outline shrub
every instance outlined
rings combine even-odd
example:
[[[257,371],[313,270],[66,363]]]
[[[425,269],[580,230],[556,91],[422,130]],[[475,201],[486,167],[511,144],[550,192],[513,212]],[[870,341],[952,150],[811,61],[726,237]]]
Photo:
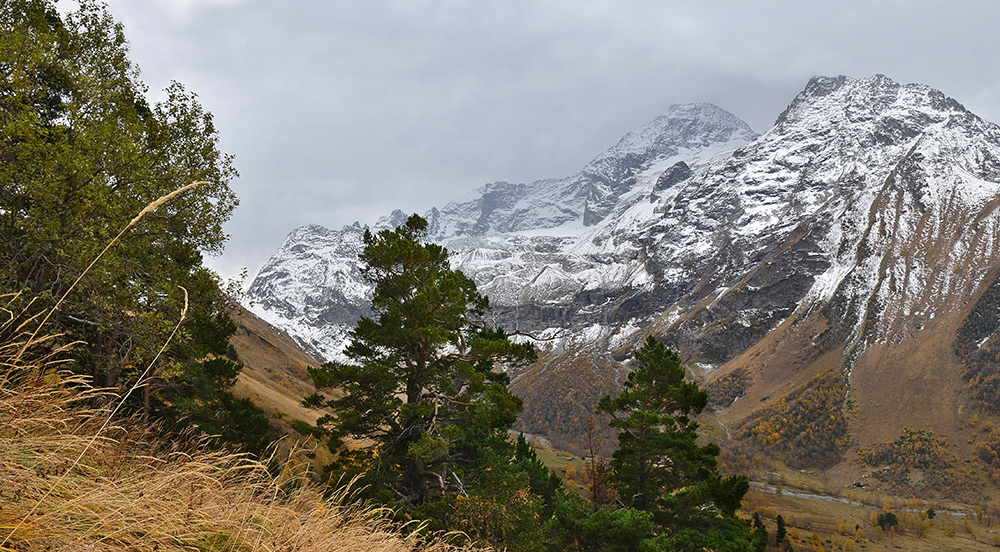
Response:
[[[824,467],[837,463],[848,445],[847,426],[844,411],[844,402],[847,389],[843,376],[837,372],[831,371],[819,375],[779,400],[776,404],[761,409],[745,420],[740,427],[740,437],[767,451],[783,456],[792,467]]]
[[[709,405],[714,408],[719,409],[727,407],[731,405],[739,398],[746,394],[747,388],[751,383],[751,377],[749,371],[745,368],[739,368],[713,381],[705,387],[709,397]]]
[[[973,488],[971,478],[961,470],[956,469],[958,461],[954,453],[949,452],[949,447],[946,439],[936,437],[932,431],[917,431],[906,429],[896,440],[861,448],[858,452],[858,460],[870,466],[883,466],[883,469],[876,471],[873,476],[889,486],[890,490],[898,493],[922,496],[937,496],[964,492]]]

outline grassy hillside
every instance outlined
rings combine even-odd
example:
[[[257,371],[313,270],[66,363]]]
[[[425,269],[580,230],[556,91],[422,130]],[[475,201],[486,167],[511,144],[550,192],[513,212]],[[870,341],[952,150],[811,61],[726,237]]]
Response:
[[[918,552],[954,552],[995,550],[999,542],[995,513],[932,501],[894,500],[863,494],[847,493],[845,497],[815,498],[823,489],[795,489],[773,483],[763,488],[755,488],[745,497],[744,508],[748,514],[758,513],[767,527],[772,544],[776,530],[776,516],[781,514],[787,525],[787,539],[795,550],[822,550],[831,552],[904,550]],[[899,523],[887,531],[877,525],[878,514],[893,512]],[[928,518],[928,509],[934,510],[934,518]],[[789,494],[801,491],[799,495]]]
[[[298,419],[314,423],[321,411],[300,406],[304,396],[315,392],[306,368],[317,365],[321,362],[302,350],[288,335],[274,328],[239,305],[232,305],[232,315],[238,329],[230,341],[244,367],[232,392],[238,396],[249,398],[266,411],[276,420]]]

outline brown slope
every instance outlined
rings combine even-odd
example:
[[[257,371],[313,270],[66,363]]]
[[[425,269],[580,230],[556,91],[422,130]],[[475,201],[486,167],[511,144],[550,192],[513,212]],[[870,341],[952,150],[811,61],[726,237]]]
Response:
[[[777,405],[794,402],[795,393],[807,387],[812,378],[831,373],[843,377],[849,383],[843,402],[832,407],[846,416],[850,444],[834,465],[827,467],[822,478],[830,486],[845,488],[877,472],[881,467],[864,465],[858,459],[857,452],[865,448],[892,442],[909,430],[930,432],[944,444],[945,456],[955,458],[950,466],[956,470],[968,469],[980,474],[983,466],[976,460],[975,446],[985,439],[985,427],[997,421],[969,399],[961,362],[956,354],[954,344],[956,333],[968,317],[974,301],[958,305],[936,317],[915,333],[871,345],[851,363],[843,342],[827,340],[829,323],[825,312],[812,312],[800,320],[787,321],[755,345],[707,377],[709,387],[729,374],[742,371],[750,374],[749,384],[740,398],[717,413],[718,422],[733,430],[728,433],[734,441],[749,441],[756,449],[780,460],[788,460],[790,455],[776,447],[768,447],[747,438],[747,429],[759,424],[762,417],[773,426],[776,418],[789,417],[787,410],[776,409]],[[912,488],[903,490],[864,479],[872,489],[918,496],[949,496],[974,499],[980,491],[959,490],[951,496],[949,490]],[[790,436],[809,429],[809,424],[793,421],[789,430]],[[971,422],[974,414],[981,421],[975,428]],[[986,481],[979,474],[971,481]]]
[[[321,362],[305,352],[285,333],[275,328],[240,306],[234,305],[233,318],[239,327],[231,341],[244,368],[233,390],[237,396],[248,398],[265,410],[274,418],[290,418],[314,423],[321,412],[301,406],[302,399],[315,391],[307,371],[309,366],[317,366]]]
[[[992,419],[969,401],[961,365],[954,348],[955,335],[976,302],[960,303],[927,323],[919,331],[900,336],[887,343],[874,343],[849,364],[849,345],[831,330],[830,309],[819,309],[789,318],[751,347],[711,373],[702,376],[706,387],[740,370],[748,374],[746,387],[736,401],[704,419],[705,426],[720,426],[727,431],[713,433],[725,441],[748,441],[741,433],[770,408],[779,417],[789,414],[776,408],[785,401],[792,402],[818,378],[844,375],[846,367],[851,365],[850,384],[841,400],[829,405],[830,413],[842,412],[846,419],[850,446],[839,447],[833,462],[797,466],[809,469],[824,466],[822,480],[836,488],[848,487],[876,469],[857,462],[858,449],[895,440],[907,429],[928,431],[945,441],[947,455],[957,457],[956,468],[981,469],[975,458],[975,447],[983,438],[983,423],[970,428],[970,419],[976,411],[987,424]],[[623,376],[623,353],[599,355],[585,349],[546,360],[520,374],[512,388],[526,399],[526,407],[518,428],[547,437],[559,448],[584,454],[587,418],[601,395],[614,391]],[[789,435],[825,427],[806,422],[788,427]],[[787,460],[787,451],[760,447],[760,452],[779,460]],[[601,435],[612,442],[613,435]]]
[[[619,370],[619,363],[605,356],[592,354],[589,350],[576,350],[556,356],[542,353],[539,361],[515,374],[509,389],[524,401],[524,408],[513,429],[546,439],[554,448],[583,456],[591,454],[589,440],[599,454],[610,455],[617,442],[616,433],[599,418],[595,416],[595,410],[602,396],[619,392],[624,377]]]

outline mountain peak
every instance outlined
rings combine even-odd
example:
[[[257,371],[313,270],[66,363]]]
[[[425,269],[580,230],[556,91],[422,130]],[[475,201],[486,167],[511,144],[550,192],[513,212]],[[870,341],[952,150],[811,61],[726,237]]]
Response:
[[[379,231],[385,229],[393,230],[398,227],[405,224],[409,216],[400,209],[394,209],[389,215],[383,216],[378,219],[372,228],[373,231]]]
[[[329,235],[332,231],[327,227],[317,224],[307,224],[295,228],[287,235],[284,241],[287,242],[297,242],[312,236],[324,236]]]
[[[583,173],[591,180],[587,196],[583,222],[585,226],[596,224],[608,216],[623,194],[632,189],[640,173],[663,162],[672,163],[686,158],[689,162],[752,142],[758,135],[746,123],[729,112],[710,103],[674,104],[663,114],[646,125],[628,133],[614,146],[588,164]]]
[[[918,118],[939,120],[948,115],[968,112],[960,103],[935,89],[923,84],[901,84],[882,74],[877,74],[870,77],[857,79],[842,75],[835,77],[818,76],[810,79],[806,86],[777,118],[775,126],[780,128],[787,124],[803,121],[818,116],[829,121],[845,119],[851,122],[884,117],[903,118],[919,113],[925,114]]]
[[[729,112],[711,103],[698,102],[671,105],[666,112],[647,124],[626,134],[617,144],[593,160],[589,166],[596,166],[610,158],[622,158],[630,154],[646,157],[655,156],[666,153],[673,155],[679,147],[689,147],[708,146],[714,143],[725,143],[737,138],[750,142],[758,136],[744,121]]]
[[[428,214],[431,239],[444,242],[458,237],[554,228],[576,221],[591,225],[607,217],[621,196],[645,178],[652,185],[657,175],[643,174],[657,168],[657,172],[681,160],[693,163],[749,143],[758,136],[747,124],[732,114],[710,103],[684,103],[670,106],[663,114],[645,125],[628,133],[613,146],[594,159],[579,173],[564,178],[540,180],[529,184],[516,184],[500,181],[487,184]]]

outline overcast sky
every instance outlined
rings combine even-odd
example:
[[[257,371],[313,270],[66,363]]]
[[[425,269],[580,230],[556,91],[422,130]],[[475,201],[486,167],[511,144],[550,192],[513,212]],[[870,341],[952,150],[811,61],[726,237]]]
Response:
[[[226,229],[232,236],[224,255],[208,263],[227,278],[246,266],[252,277],[293,228],[307,223],[336,228],[355,222],[370,223],[395,208],[422,213],[490,181],[524,182],[573,174],[631,129],[647,123],[675,103],[704,100],[720,105],[763,133],[811,76],[844,74],[858,78],[883,73],[900,83],[921,82],[937,88],[988,120],[1000,122],[1000,41],[996,33],[1000,2],[880,1],[786,1],[390,0],[106,0],[115,18],[124,23],[133,62],[138,64],[154,98],[173,79],[186,84],[215,115],[224,150],[235,155],[241,177],[232,184],[242,202]]]

